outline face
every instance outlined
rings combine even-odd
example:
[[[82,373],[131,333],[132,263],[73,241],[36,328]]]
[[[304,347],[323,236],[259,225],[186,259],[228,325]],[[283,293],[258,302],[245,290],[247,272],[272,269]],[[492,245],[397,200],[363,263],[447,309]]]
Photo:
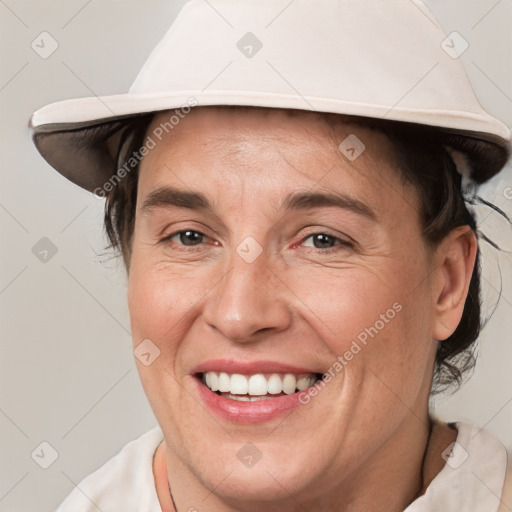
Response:
[[[190,485],[212,489],[225,500],[285,499],[291,494],[305,499],[323,496],[344,480],[348,482],[393,451],[399,454],[401,440],[418,428],[418,418],[425,418],[436,344],[433,340],[432,262],[422,237],[415,191],[403,182],[397,171],[391,144],[382,133],[346,121],[332,127],[317,114],[258,109],[243,111],[199,107],[191,112],[151,150],[141,163],[129,281],[129,306],[135,347],[144,341],[160,353],[148,366],[137,362],[143,386],[166,439],[170,478],[187,479]],[[355,160],[349,145],[345,155],[337,146],[350,135],[362,141],[366,149]],[[170,116],[155,117],[149,135]]]

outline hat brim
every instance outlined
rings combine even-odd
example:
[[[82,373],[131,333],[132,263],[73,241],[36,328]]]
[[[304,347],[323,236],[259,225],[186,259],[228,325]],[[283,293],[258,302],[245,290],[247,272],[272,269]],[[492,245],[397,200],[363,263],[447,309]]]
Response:
[[[490,115],[456,110],[426,110],[350,102],[324,98],[258,92],[222,91],[209,92],[197,91],[141,94],[129,93],[109,96],[84,98],[62,101],[48,105],[34,113],[30,124],[35,145],[47,162],[70,181],[92,192],[102,187],[117,171],[115,158],[116,148],[108,147],[113,136],[126,127],[136,118],[164,111],[184,108],[193,97],[196,106],[209,106],[232,105],[305,110],[348,115],[423,125],[437,128],[446,134],[448,144],[462,151],[468,156],[471,167],[471,179],[480,183],[488,180],[500,171],[507,162],[510,151],[510,132],[505,125]]]

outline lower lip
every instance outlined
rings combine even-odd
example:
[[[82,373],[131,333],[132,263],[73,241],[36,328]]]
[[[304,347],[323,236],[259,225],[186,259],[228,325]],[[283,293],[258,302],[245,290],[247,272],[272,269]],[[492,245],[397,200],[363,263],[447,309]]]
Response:
[[[218,416],[232,423],[247,424],[259,423],[271,420],[280,416],[300,405],[302,405],[299,400],[299,393],[292,394],[264,400],[252,401],[240,401],[234,400],[218,395],[196,378],[196,382],[200,396],[208,408]]]

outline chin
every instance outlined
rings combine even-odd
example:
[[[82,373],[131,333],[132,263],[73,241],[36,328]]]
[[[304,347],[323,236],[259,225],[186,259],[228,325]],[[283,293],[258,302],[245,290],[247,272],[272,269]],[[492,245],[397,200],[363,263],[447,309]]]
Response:
[[[207,471],[199,476],[206,487],[210,489],[215,488],[215,495],[228,502],[240,501],[245,505],[249,502],[257,503],[286,501],[292,495],[297,495],[304,491],[307,484],[308,474],[304,474],[304,466],[298,468],[290,474],[283,475],[283,463],[264,465],[261,460],[256,467],[248,468],[238,466],[229,472],[224,467],[213,471]]]
[[[248,443],[244,440],[237,439],[223,445],[217,444],[217,449],[210,450],[208,454],[196,450],[186,464],[207,489],[215,489],[215,494],[227,501],[253,502],[258,503],[270,501],[276,502],[289,500],[291,496],[310,496],[319,491],[320,475],[328,473],[329,468],[325,461],[330,457],[316,458],[314,453],[320,453],[322,449],[299,449],[304,445],[304,441],[289,443],[281,441]],[[260,446],[261,458],[257,459],[256,445]]]

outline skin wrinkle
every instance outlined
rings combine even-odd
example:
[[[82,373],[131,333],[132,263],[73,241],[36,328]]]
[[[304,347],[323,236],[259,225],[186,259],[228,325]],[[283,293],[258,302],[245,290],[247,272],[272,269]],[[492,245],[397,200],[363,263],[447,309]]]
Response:
[[[356,131],[368,148],[357,160],[358,173],[335,153],[328,127],[309,116],[197,110],[193,112],[141,163],[137,209],[151,190],[162,183],[202,191],[215,200],[212,210],[225,222],[225,232],[212,225],[212,218],[197,212],[163,212],[160,221],[137,210],[128,295],[134,342],[149,338],[160,347],[161,354],[149,368],[138,365],[144,389],[169,444],[164,445],[167,468],[175,499],[181,511],[203,503],[216,511],[285,511],[307,510],[392,512],[402,510],[422,489],[421,467],[428,436],[428,403],[436,346],[433,334],[438,334],[461,313],[454,298],[468,293],[465,284],[476,246],[461,232],[430,255],[425,249],[416,208],[396,199],[413,191],[386,157],[392,150],[385,136],[361,126]],[[188,370],[203,360],[227,356],[240,360],[270,359],[326,371],[363,329],[370,326],[396,301],[403,308],[308,405],[296,408],[286,417],[260,425],[242,426],[223,421],[222,427],[195,401],[195,382]],[[372,231],[359,217],[343,211],[332,215],[322,208],[285,217],[274,206],[288,191],[300,189],[341,189],[368,201],[377,211],[380,226]],[[312,221],[317,227],[354,231],[361,250],[344,249],[331,256],[289,247],[302,237],[289,234]],[[206,245],[199,252],[181,253],[168,244],[155,243],[156,224],[165,223],[166,214],[179,230],[203,221],[222,242],[220,248]],[[236,245],[248,234],[261,242],[266,250],[250,265],[236,254]],[[250,471],[235,456],[246,442],[253,442],[264,455]],[[249,130],[253,135],[242,153],[232,152],[238,130]],[[271,134],[287,133],[272,156],[266,141]],[[341,124],[336,131],[342,141],[355,127]],[[332,169],[336,160],[336,170],[325,175],[318,169]],[[447,254],[461,254],[446,265]],[[224,143],[208,145],[218,135]]]

